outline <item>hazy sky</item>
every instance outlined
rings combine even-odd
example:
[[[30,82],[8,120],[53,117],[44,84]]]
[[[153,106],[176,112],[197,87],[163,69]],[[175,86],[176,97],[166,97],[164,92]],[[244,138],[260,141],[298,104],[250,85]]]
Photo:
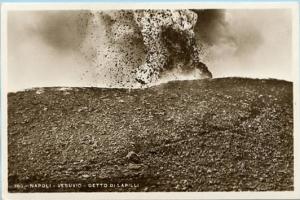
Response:
[[[114,86],[113,76],[108,76],[120,60],[126,50],[121,48],[119,43],[115,43],[116,47],[112,47],[105,36],[106,27],[103,21],[94,18],[86,11],[65,11],[49,12],[9,11],[8,19],[8,91],[15,91],[33,87],[56,86]],[[226,10],[214,19],[207,25],[207,29],[202,25],[199,34],[206,31],[206,36],[210,38],[206,39],[207,54],[204,60],[215,77],[221,77],[236,76],[266,78],[274,78],[292,80],[292,37],[292,16],[290,10],[276,9],[272,10]],[[140,50],[138,45],[127,52],[129,58],[134,60],[136,55]],[[129,26],[128,33],[133,30]],[[129,70],[133,66],[128,66]]]

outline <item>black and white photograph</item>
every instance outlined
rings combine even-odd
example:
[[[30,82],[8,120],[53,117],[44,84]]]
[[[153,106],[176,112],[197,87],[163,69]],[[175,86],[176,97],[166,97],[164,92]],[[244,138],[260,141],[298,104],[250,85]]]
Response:
[[[204,193],[211,197],[217,192],[222,192],[219,198],[242,195],[264,198],[265,193],[277,197],[295,198],[299,187],[298,177],[299,157],[296,152],[300,133],[296,121],[299,114],[299,60],[299,16],[297,3],[250,3],[246,4],[230,3],[205,4],[200,2],[188,4],[116,4],[110,3],[104,4],[3,4],[1,12],[1,82],[2,140],[5,144],[2,150],[4,163],[3,182],[7,197],[11,195],[42,194],[65,194],[110,195],[135,194],[137,199],[140,193],[145,198],[187,198],[191,194],[198,198]]]

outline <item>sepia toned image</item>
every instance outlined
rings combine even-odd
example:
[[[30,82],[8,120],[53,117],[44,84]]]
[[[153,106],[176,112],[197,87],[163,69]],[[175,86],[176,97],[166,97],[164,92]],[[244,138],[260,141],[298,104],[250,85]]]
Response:
[[[171,4],[164,6],[83,6],[48,7],[22,9],[16,5],[6,8],[2,22],[6,30],[2,33],[5,51],[2,55],[2,71],[5,67],[5,94],[7,110],[6,156],[7,168],[6,177],[8,193],[60,193],[77,192],[117,193],[129,192],[133,193],[172,192],[184,193],[199,192],[295,192],[295,123],[297,95],[292,91],[298,91],[298,54],[295,47],[299,36],[297,32],[298,12],[295,16],[296,3],[279,6],[222,6],[203,6],[199,3],[189,7]]]

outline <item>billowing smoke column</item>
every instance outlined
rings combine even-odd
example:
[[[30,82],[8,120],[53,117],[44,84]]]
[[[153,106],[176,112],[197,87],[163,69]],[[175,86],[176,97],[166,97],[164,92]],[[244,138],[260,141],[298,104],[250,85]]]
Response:
[[[215,77],[239,76],[264,78],[268,71],[269,76],[291,80],[290,70],[281,67],[291,65],[291,49],[292,15],[290,9],[243,9],[193,9],[189,10],[107,10],[50,11],[8,12],[8,48],[9,58],[11,77],[9,87],[14,88],[28,88],[43,83],[48,86],[56,85],[125,88],[133,88],[142,86],[137,80],[150,83],[144,86],[149,86],[173,80],[192,79],[201,78],[197,63],[204,62]],[[40,62],[31,63],[37,54],[41,57]],[[147,77],[147,71],[155,71],[155,75]],[[22,60],[22,71],[18,69]],[[261,27],[261,23],[269,25]],[[281,23],[273,23],[274,20]],[[29,72],[23,75],[24,71]],[[32,69],[36,73],[31,73]],[[151,55],[152,51],[155,56]]]
[[[105,34],[108,39],[105,43],[107,43],[107,52],[104,57],[97,55],[104,51],[103,47],[96,48],[95,53],[89,53],[89,55],[95,55],[95,57],[90,59],[97,63],[97,67],[103,64],[105,59],[111,57],[111,60],[119,59],[113,64],[108,64],[99,71],[105,72],[109,68],[110,72],[108,73],[111,78],[118,81],[111,86],[128,87],[136,87],[140,85],[150,85],[158,83],[162,77],[172,73],[176,70],[176,74],[188,74],[191,72],[197,72],[197,78],[211,78],[212,74],[200,58],[203,53],[201,48],[196,43],[194,29],[197,22],[197,13],[190,10],[120,10],[116,11],[105,11],[92,13],[93,17],[93,30],[90,38],[86,40],[93,44],[102,43],[104,42],[93,39],[100,32],[94,30],[98,23],[102,23],[105,28]],[[115,68],[111,68],[114,64]]]
[[[134,18],[139,28],[140,28],[146,50],[146,56],[145,63],[138,67],[136,71],[136,80],[141,83],[146,84],[157,81],[159,78],[161,73],[171,68],[178,67],[182,68],[183,72],[193,68],[198,68],[202,78],[211,78],[212,74],[208,69],[205,64],[200,61],[200,49],[196,44],[194,29],[194,27],[197,21],[197,15],[195,12],[188,10],[142,10],[138,11],[134,11]]]

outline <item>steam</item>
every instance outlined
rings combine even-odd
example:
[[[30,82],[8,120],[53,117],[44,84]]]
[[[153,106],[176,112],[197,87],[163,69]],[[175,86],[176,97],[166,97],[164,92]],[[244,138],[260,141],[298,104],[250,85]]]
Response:
[[[144,39],[149,37],[142,34],[144,23],[138,23],[136,14],[138,11],[127,10],[95,11],[83,11],[9,11],[8,16],[8,70],[9,90],[13,91],[33,87],[53,86],[136,87],[141,86],[136,80],[138,72],[147,64],[151,63],[146,56],[152,51],[145,43]],[[291,44],[292,18],[290,10],[286,9],[266,10],[210,10],[180,10],[183,21],[191,27],[183,30],[168,28],[164,24],[156,23],[161,27],[160,34],[154,41],[160,41],[156,49],[164,49],[159,56],[159,62],[154,61],[154,70],[159,68],[157,77],[153,76],[148,82],[152,81],[156,84],[178,79],[201,79],[201,69],[197,68],[195,63],[204,63],[215,77],[237,76],[256,77],[266,78],[270,77],[291,80]],[[186,17],[195,14],[197,21],[192,21],[193,17]],[[139,10],[143,16],[146,10]],[[186,33],[193,37],[184,37]],[[198,57],[193,53],[198,51]],[[178,10],[170,14],[175,14]]]

